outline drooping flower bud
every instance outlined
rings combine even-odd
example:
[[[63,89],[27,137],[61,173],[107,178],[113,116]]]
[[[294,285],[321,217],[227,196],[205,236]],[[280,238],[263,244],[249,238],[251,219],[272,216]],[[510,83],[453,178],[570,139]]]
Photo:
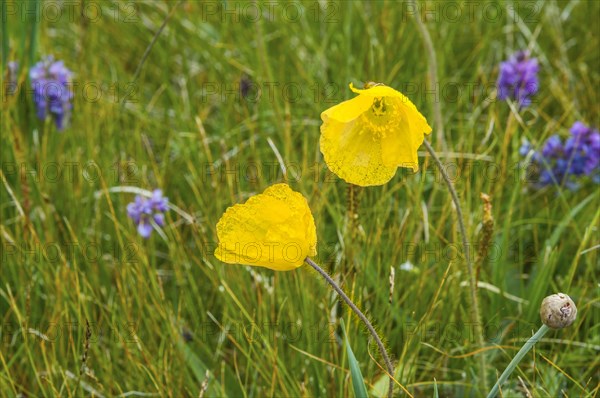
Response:
[[[556,293],[543,299],[540,309],[540,316],[543,323],[549,327],[555,329],[561,329],[569,326],[576,320],[577,310],[575,304],[569,296],[563,293]]]

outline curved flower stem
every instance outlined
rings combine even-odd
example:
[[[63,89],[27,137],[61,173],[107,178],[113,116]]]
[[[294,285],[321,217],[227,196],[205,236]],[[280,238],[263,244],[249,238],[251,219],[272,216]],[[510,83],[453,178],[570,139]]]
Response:
[[[500,377],[487,396],[487,398],[495,398],[498,393],[501,386],[508,378],[521,360],[528,352],[533,346],[536,343],[544,336],[549,329],[547,325],[543,324],[537,332],[529,339],[527,341],[511,361]]]
[[[482,328],[477,293],[476,279],[473,266],[471,259],[462,209],[456,191],[439,158],[428,141],[424,139],[423,143],[427,150],[434,160],[435,163],[443,177],[449,191],[457,213],[457,220],[462,239],[463,249],[465,259],[467,266],[469,281],[471,308],[471,321],[474,323],[475,331],[480,348],[484,348],[485,344]],[[485,358],[482,354],[480,357],[480,369],[484,390],[487,390],[487,381],[485,369]]]
[[[388,398],[392,398],[393,386],[394,369],[386,350],[376,331],[368,319],[358,308],[330,276],[319,266],[313,261],[308,256],[305,260],[306,263],[315,269],[318,273],[322,275],[326,280],[367,327],[369,331],[375,340],[385,362],[390,377],[389,384]]]

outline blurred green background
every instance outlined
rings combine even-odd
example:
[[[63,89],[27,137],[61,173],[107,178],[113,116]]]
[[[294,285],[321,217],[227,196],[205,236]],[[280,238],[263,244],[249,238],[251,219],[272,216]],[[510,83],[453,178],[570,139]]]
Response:
[[[549,333],[524,360],[503,390],[506,396],[596,396],[599,386],[599,191],[591,184],[573,192],[559,188],[532,191],[518,151],[523,138],[538,146],[553,133],[565,136],[576,119],[598,127],[600,3],[596,1],[450,2],[350,1],[239,2],[235,1],[47,1],[4,2],[2,19],[3,69],[0,207],[2,247],[0,297],[1,332],[0,391],[9,396],[227,396],[232,397],[351,396],[353,392],[338,318],[346,317],[347,333],[371,394],[383,395],[387,386],[378,351],[360,322],[348,313],[319,276],[306,267],[288,273],[220,263],[213,255],[216,223],[226,208],[282,180],[307,197],[315,219],[319,241],[317,261],[334,275],[374,323],[396,363],[396,378],[412,396],[433,396],[435,378],[441,397],[481,396],[540,323],[537,313],[542,297],[562,290],[578,304],[578,320],[568,329]],[[346,184],[328,171],[318,148],[321,111],[352,96],[347,83],[359,86],[368,81],[382,82],[407,94],[435,129],[430,138],[452,177],[462,203],[473,258],[481,238],[482,206],[480,192],[491,194],[495,227],[490,255],[479,264],[479,296],[486,347],[480,347],[469,317],[467,276],[453,207],[439,172],[423,151],[418,174],[401,169],[388,185],[361,190],[359,203],[349,204]],[[28,77],[28,67],[51,53],[74,72],[74,105],[70,126],[62,132],[36,119]],[[494,97],[499,62],[523,48],[539,59],[541,88],[529,108],[518,112]],[[165,229],[144,241],[125,211],[134,196],[126,187],[159,188],[182,212],[169,211]],[[424,18],[436,52],[438,83],[432,88],[428,54],[414,17]],[[8,93],[7,61],[20,63],[15,94]],[[445,147],[434,116],[436,102],[442,111]],[[349,223],[348,210],[356,205],[358,220]],[[483,376],[478,367],[482,355],[487,367]],[[395,271],[393,293],[389,283],[391,268]]]

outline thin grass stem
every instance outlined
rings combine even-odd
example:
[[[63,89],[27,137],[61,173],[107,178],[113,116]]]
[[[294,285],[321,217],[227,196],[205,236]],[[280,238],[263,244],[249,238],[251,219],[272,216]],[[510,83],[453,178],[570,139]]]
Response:
[[[37,15],[33,20],[30,25],[30,35],[29,56],[29,60],[28,58],[29,65],[34,65],[36,57],[39,25],[40,25],[38,15],[40,15],[41,0],[37,0],[33,2],[34,8],[34,15]]]
[[[1,50],[2,58],[2,68],[1,72],[3,77],[8,64],[9,43],[8,30],[8,19],[3,21],[2,26],[2,52]],[[0,7],[2,17],[7,15],[7,2],[2,0]]]
[[[435,98],[439,98],[439,88],[437,71],[438,67],[436,54],[431,37],[427,28],[422,20],[419,12],[418,12],[414,14],[413,13],[415,21],[423,39],[423,43],[428,55],[429,79],[430,89],[437,93],[436,94]],[[445,139],[443,119],[441,108],[441,104],[439,100],[435,99],[433,102],[433,108],[437,134],[436,138],[442,149],[447,151],[447,145]],[[415,10],[419,9],[416,4],[415,0],[411,0],[411,4]]]
[[[182,0],[179,0],[173,7],[167,15],[159,28],[156,32],[151,41],[145,50],[139,63],[137,66],[133,76],[132,81],[134,84],[138,78],[146,60],[148,57],[151,50],[169,21],[172,16],[182,2]],[[126,95],[121,103],[122,107],[126,102],[127,97]]]

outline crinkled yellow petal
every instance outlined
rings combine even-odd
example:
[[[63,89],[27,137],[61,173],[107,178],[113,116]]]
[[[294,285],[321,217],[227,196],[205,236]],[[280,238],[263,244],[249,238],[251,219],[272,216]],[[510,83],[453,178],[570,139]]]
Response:
[[[398,124],[393,134],[386,135],[382,140],[382,155],[383,163],[390,167],[400,167],[411,168],[415,173],[418,169],[418,160],[417,149],[422,141],[417,144],[418,138],[413,135],[409,124],[406,120],[402,119]]]
[[[398,165],[387,166],[382,160],[382,138],[371,134],[360,120],[355,120],[348,123],[343,123],[336,120],[328,120],[323,123],[321,127],[320,148],[326,163],[331,171],[349,183],[361,186],[381,185],[389,181],[395,174]]]
[[[266,267],[275,270],[281,271],[294,269],[302,265],[306,257],[316,255],[316,245],[317,241],[315,224],[306,199],[300,194],[291,190],[287,184],[276,184],[266,189],[262,194],[251,197],[245,204],[238,204],[228,208],[217,224],[217,234],[219,243],[214,255],[220,260],[227,263]]]
[[[428,135],[432,128],[427,123],[425,118],[418,110],[409,98],[393,88],[383,85],[376,86],[366,89],[358,89],[354,87],[352,83],[349,84],[351,90],[356,93],[367,96],[376,98],[377,97],[387,97],[398,98],[407,109],[411,111],[408,116],[411,118],[420,119],[420,128],[424,128],[423,132]]]
[[[422,145],[424,138],[424,134],[429,134],[432,130],[423,116],[415,107],[406,106],[404,102],[398,101],[396,104],[400,115],[399,120],[393,132],[384,137],[382,143],[382,156],[384,164],[391,166],[395,165],[399,167],[411,168],[414,172],[418,171],[418,148]]]
[[[343,102],[328,109],[321,113],[321,120],[326,121],[332,119],[342,122],[347,122],[357,118],[358,117],[372,106],[374,98],[367,96],[359,96]]]

